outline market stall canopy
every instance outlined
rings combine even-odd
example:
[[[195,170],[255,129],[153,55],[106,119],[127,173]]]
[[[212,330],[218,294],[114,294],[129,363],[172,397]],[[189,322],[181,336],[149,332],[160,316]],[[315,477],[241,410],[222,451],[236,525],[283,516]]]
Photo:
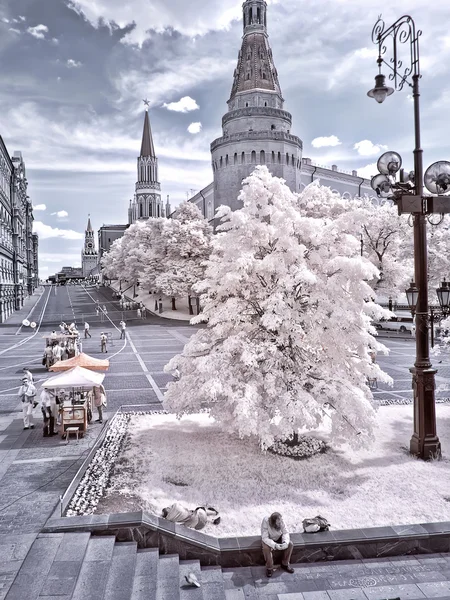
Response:
[[[100,385],[103,381],[105,377],[105,373],[96,373],[90,370],[78,366],[70,370],[59,374],[49,379],[41,385],[44,388],[56,389],[67,388],[82,388],[89,389],[96,385]]]
[[[93,371],[106,371],[109,367],[109,360],[103,359],[98,359],[90,356],[84,353],[80,353],[79,355],[63,361],[59,361],[49,368],[50,371],[66,371],[78,366]]]

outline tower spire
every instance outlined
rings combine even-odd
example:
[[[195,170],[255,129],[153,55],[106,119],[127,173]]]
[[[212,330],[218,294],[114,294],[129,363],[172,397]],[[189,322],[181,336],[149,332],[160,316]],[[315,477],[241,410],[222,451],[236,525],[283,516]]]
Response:
[[[147,157],[156,158],[152,135],[148,113],[148,100],[144,100],[144,104],[146,105],[143,131],[141,148],[140,155],[142,157]]]
[[[261,90],[278,95],[281,103],[283,102],[280,85],[278,79],[278,74],[273,62],[272,51],[269,45],[267,30],[267,4],[265,0],[246,0],[243,5],[243,24],[244,32],[241,49],[239,53],[238,63],[234,73],[234,79],[229,104],[239,94],[256,90]]]
[[[90,214],[88,214],[88,220],[87,227],[86,231],[92,232],[93,231],[90,218]]]

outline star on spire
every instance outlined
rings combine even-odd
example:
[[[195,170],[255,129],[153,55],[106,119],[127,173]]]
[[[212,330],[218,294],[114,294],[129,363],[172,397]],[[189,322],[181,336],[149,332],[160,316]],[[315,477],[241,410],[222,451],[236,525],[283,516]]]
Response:
[[[150,104],[150,101],[147,99],[143,99],[143,102],[146,108],[145,109],[147,112]]]

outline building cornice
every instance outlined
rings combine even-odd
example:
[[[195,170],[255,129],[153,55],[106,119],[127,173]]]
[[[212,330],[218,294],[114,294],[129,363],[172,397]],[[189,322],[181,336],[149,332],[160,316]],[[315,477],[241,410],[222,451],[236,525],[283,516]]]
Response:
[[[287,111],[280,109],[269,107],[259,107],[256,106],[252,107],[245,107],[233,110],[225,114],[222,119],[222,128],[230,121],[235,119],[253,117],[255,116],[272,117],[284,120],[291,126],[292,124],[292,115]]]
[[[211,152],[214,152],[218,147],[243,141],[277,141],[288,142],[297,145],[301,150],[303,146],[302,140],[297,136],[280,131],[268,131],[254,131],[242,132],[223,136],[214,140],[211,144]]]

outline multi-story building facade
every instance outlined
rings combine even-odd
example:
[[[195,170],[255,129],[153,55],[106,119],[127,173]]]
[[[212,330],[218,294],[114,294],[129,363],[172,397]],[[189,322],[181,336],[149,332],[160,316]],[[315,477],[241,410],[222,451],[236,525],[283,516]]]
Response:
[[[264,164],[274,176],[283,178],[292,191],[298,192],[315,179],[348,197],[373,193],[368,180],[358,177],[356,170],[351,173],[339,171],[335,164],[330,168],[315,165],[311,159],[302,157],[303,144],[301,139],[292,133],[292,116],[284,107],[284,101],[268,38],[267,23],[267,4],[265,0],[246,0],[243,4],[243,36],[227,110],[222,120],[223,135],[211,143],[213,181],[189,200],[196,204],[208,220],[213,220],[216,208],[222,205],[228,205],[234,210],[241,207],[238,198],[243,179],[250,175],[256,165]]]
[[[27,194],[27,183],[25,165],[20,152],[15,152],[12,159],[9,154],[2,138],[0,136],[0,322],[4,322],[14,311],[20,309],[23,305],[24,299],[27,294],[32,294],[38,283],[38,239],[37,234],[33,234],[33,214],[32,205]]]

